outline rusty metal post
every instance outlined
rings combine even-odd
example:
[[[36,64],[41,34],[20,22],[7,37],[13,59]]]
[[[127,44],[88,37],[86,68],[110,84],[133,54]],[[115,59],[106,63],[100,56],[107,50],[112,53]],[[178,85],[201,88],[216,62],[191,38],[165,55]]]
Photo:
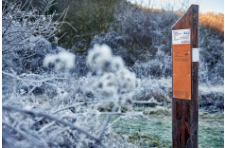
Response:
[[[198,148],[198,35],[199,13],[199,9],[198,5],[191,5],[185,14],[173,25],[172,30],[172,41],[173,39],[172,51],[173,75],[172,73],[173,83],[172,112],[172,142],[173,148]]]

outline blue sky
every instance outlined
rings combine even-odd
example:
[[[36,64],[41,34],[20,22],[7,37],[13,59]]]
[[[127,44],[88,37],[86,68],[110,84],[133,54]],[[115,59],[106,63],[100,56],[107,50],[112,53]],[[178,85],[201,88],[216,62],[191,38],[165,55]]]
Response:
[[[174,6],[174,10],[180,9],[183,4],[181,3],[188,2],[185,4],[189,5],[194,4],[198,4],[201,13],[211,12],[218,13],[224,13],[224,0],[130,0],[131,2],[135,2],[139,4],[143,3],[141,4],[148,7],[158,8],[160,9],[162,8],[167,9],[172,7],[173,6]]]

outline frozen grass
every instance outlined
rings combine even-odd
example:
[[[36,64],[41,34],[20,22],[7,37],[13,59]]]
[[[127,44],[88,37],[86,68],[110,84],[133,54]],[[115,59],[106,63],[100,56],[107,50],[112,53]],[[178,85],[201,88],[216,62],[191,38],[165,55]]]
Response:
[[[150,115],[146,116],[149,118],[137,117],[120,119],[117,123],[113,125],[113,130],[119,134],[124,137],[128,135],[128,141],[142,148],[147,147],[160,147],[158,148],[167,147],[165,148],[171,147],[172,143],[172,122],[171,109],[159,108],[155,108],[155,113],[153,110]],[[220,148],[224,147],[224,139],[223,141],[224,133],[224,113],[211,114],[201,111],[200,110],[199,117],[199,148]],[[140,111],[148,110],[147,108],[145,109],[141,108],[134,109]],[[117,118],[115,117],[114,121]]]

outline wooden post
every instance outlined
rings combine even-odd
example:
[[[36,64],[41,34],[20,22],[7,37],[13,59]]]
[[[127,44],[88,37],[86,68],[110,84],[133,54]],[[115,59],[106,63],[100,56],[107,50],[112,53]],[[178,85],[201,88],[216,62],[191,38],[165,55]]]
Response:
[[[172,76],[173,80],[173,84],[172,111],[172,142],[173,148],[198,148],[198,35],[199,13],[199,9],[198,5],[191,5],[185,14],[173,25],[172,30],[172,38],[173,42],[172,49],[172,58],[173,72]]]

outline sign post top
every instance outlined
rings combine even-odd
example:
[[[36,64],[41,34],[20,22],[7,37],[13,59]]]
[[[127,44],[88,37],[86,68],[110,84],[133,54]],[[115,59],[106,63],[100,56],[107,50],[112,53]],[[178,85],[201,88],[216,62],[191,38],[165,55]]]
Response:
[[[178,21],[172,26],[172,30],[181,29],[191,28],[192,23],[191,20],[196,20],[194,19],[199,17],[195,15],[197,14],[198,15],[199,6],[197,5],[192,4],[186,12],[187,13],[184,13]],[[194,21],[193,23],[195,22],[197,26],[198,24],[198,22]],[[194,16],[194,18],[191,18],[191,16]]]

